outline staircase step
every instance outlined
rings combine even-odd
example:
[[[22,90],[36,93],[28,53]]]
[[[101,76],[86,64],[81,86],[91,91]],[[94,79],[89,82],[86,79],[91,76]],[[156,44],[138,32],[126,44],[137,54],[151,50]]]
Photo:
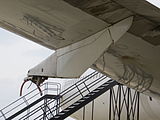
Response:
[[[74,105],[79,105],[81,103],[77,102],[72,105],[76,106]]]
[[[91,92],[93,93],[89,93],[88,96],[91,96],[95,94],[96,93]]]
[[[58,113],[58,115],[64,115],[65,114],[63,110],[62,112]]]
[[[104,87],[100,87],[96,89],[99,89],[97,90],[104,89]]]
[[[86,96],[83,98],[87,99],[91,97],[90,96]]]
[[[69,109],[65,109],[62,111],[67,112],[69,111]]]
[[[81,99],[76,102],[81,102],[79,103],[86,101],[83,99]]]
[[[100,86],[108,86],[109,84],[110,83],[106,83],[102,85]]]
[[[52,115],[52,110],[57,110],[60,108],[57,108],[58,106],[62,104],[63,103],[59,101],[62,96],[65,95],[69,92],[73,92],[71,91],[74,90],[74,87],[77,89],[78,88],[83,84],[85,84],[85,87],[89,85],[87,83],[86,81],[91,79],[92,78],[96,75],[98,75],[98,72],[93,72],[91,74],[75,83],[77,86],[77,88],[75,86],[76,85],[71,86],[73,89],[71,89],[71,90],[66,92],[66,91],[61,92],[59,95],[45,95],[36,100],[32,103],[15,113],[6,119],[7,120],[11,120],[20,115],[20,114],[25,112],[25,111],[38,104],[43,100],[51,99],[49,100],[51,101],[47,106],[47,107],[51,105],[52,108],[47,111],[48,112],[50,112],[50,116],[51,114],[53,117],[49,119],[52,120],[63,120],[67,117],[71,115],[73,113],[80,109],[90,102],[95,99],[102,94],[108,90],[112,87],[117,84],[115,81],[110,80],[100,86],[91,92],[90,92],[92,88],[96,86],[98,82],[98,81],[107,80],[106,78],[108,77],[104,76],[99,76],[98,78],[96,77],[94,82],[91,83],[97,82],[89,88],[88,87],[87,92],[85,91],[83,91],[83,93],[87,93],[88,91],[91,93],[89,93],[82,98],[75,102],[69,106],[65,108],[65,109],[58,113],[57,114],[57,115],[53,116],[54,113]],[[56,100],[58,104],[53,107],[52,106],[52,105],[50,104],[55,103]],[[27,119],[26,115],[21,118]],[[64,105],[68,103],[67,101],[66,103],[62,105]],[[74,100],[75,97],[71,99]],[[80,89],[79,92],[82,92]],[[90,82],[89,86],[91,84]],[[83,97],[82,93],[81,94]],[[53,98],[53,102],[52,100]],[[62,100],[63,102],[63,99]],[[62,107],[63,109],[63,106]],[[43,117],[43,114],[42,115]]]
[[[75,106],[72,105],[68,107],[70,109],[71,107],[71,109],[75,107]]]
[[[58,116],[54,116],[54,118],[59,118],[61,116],[56,115]]]
[[[58,114],[62,116],[57,116],[57,115],[50,119],[51,120],[62,120],[69,116],[73,113],[75,112],[86,105],[87,104],[102,94],[108,90],[112,87],[116,85],[117,83],[114,81],[109,84],[105,83],[97,88],[97,89],[94,90],[90,93],[89,93],[81,99],[74,103],[70,106],[61,112],[62,113]],[[66,112],[66,113],[64,112],[65,110]]]
[[[93,91],[92,92],[96,93],[100,91],[100,90],[97,89]]]

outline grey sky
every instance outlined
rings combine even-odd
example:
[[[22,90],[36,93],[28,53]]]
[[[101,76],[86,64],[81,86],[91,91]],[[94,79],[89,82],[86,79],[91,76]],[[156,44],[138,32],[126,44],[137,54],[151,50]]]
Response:
[[[160,8],[160,0],[145,0],[147,1],[159,8]]]
[[[0,29],[0,36],[1,34],[0,41],[0,68],[0,95],[4,95],[0,97],[0,108],[4,107],[6,105],[19,97],[19,88],[22,82],[24,77],[25,77],[27,72],[30,68],[34,66],[44,59],[52,53],[54,52],[52,51],[39,45],[19,36],[2,29]]]

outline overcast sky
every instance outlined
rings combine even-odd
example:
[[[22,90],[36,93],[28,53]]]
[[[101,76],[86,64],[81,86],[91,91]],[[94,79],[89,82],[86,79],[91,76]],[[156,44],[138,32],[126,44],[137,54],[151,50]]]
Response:
[[[48,56],[54,52],[50,50],[37,44],[19,36],[9,32],[3,29],[0,29],[0,95],[3,95],[1,96],[0,97],[0,108],[4,107],[6,105],[19,97],[19,89],[22,83],[24,78],[26,75],[28,70],[32,67],[33,67]]]
[[[160,0],[145,0],[152,4],[159,8],[160,8]]]

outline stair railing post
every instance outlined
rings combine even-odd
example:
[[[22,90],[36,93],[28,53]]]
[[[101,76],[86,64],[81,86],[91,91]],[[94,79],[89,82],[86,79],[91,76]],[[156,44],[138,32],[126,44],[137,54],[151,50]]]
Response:
[[[24,95],[23,98],[23,99],[26,104],[27,107],[29,104],[26,98],[25,97]],[[27,109],[27,116],[28,116],[30,112],[30,109]],[[29,117],[27,117],[27,119],[28,120],[29,120]]]
[[[127,94],[128,92],[127,99],[127,120],[130,120],[130,108],[129,110],[130,106],[130,88],[127,88]]]
[[[91,120],[94,120],[94,99],[92,102],[92,109]]]
[[[48,83],[49,82],[45,83],[44,88],[45,86],[44,91],[44,95],[48,94]]]
[[[83,82],[89,93],[90,93],[90,91],[85,82],[86,81]]]
[[[6,118],[2,110],[0,110],[0,112],[4,118],[5,120]]]
[[[82,116],[83,120],[85,120],[85,105],[83,108],[83,118]]]
[[[84,97],[77,85],[75,83],[75,85],[82,97],[83,98]]]
[[[138,98],[137,109],[137,120],[139,120],[140,114],[139,116],[140,109],[139,111],[139,106],[140,100],[139,102],[140,97],[140,93],[138,91],[137,93],[137,98],[138,96],[137,100]]]
[[[60,98],[57,98],[56,101],[56,113],[57,115],[60,111]]]
[[[111,120],[112,107],[112,88],[110,88],[110,94],[109,107],[109,120]]]
[[[44,99],[44,103],[43,116],[43,120],[46,120],[46,116],[47,106],[47,98]]]
[[[122,119],[121,118],[121,85],[120,84],[118,85],[119,89],[118,87],[119,91],[119,105],[118,116],[118,120]]]

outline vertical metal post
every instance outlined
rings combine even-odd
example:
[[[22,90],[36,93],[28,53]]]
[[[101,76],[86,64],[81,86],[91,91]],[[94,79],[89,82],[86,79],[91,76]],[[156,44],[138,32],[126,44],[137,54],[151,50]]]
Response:
[[[139,116],[140,118],[139,114],[140,110],[139,112],[139,104],[140,100],[139,102],[140,97],[140,93],[138,91],[137,96],[138,98],[136,99],[138,99],[137,103],[138,101],[137,106],[137,120],[139,120]]]
[[[83,108],[83,120],[85,120],[85,105]]]
[[[58,92],[59,88],[58,85],[56,85],[57,89],[57,95],[59,94],[59,90]]]
[[[118,85],[119,89],[118,88],[119,92],[119,105],[118,116],[118,120],[120,120],[121,116],[121,85]]]
[[[60,111],[60,98],[58,98],[58,114]]]
[[[129,110],[130,104],[129,106],[130,102],[130,88],[126,88],[128,93],[127,98],[127,107],[126,105],[127,109],[127,120],[130,120],[130,108]]]
[[[60,98],[56,99],[56,114],[59,114],[60,110]]]
[[[82,97],[83,98],[84,97],[79,88],[75,83],[75,85]]]
[[[5,120],[6,118],[2,110],[0,110],[1,113],[4,118]]]
[[[92,102],[92,113],[91,120],[95,119],[94,118],[94,99]]]
[[[44,91],[44,95],[48,94],[48,83],[49,82],[45,83],[44,88],[45,86]]]
[[[109,108],[109,120],[111,120],[111,112],[112,108],[111,110],[112,106],[111,107],[112,103],[112,87],[110,90],[110,95]]]
[[[44,105],[43,116],[43,120],[46,120],[46,116],[47,106],[47,98],[45,98],[44,101]]]
[[[26,98],[23,96],[23,99],[27,106],[29,105],[29,104]],[[28,116],[30,112],[30,109],[27,109],[27,120],[29,120],[29,116]]]
[[[85,82],[86,81],[83,82],[89,93],[90,93],[90,91]]]
[[[58,98],[56,101],[56,116],[58,113],[58,108],[59,110],[58,105]]]

